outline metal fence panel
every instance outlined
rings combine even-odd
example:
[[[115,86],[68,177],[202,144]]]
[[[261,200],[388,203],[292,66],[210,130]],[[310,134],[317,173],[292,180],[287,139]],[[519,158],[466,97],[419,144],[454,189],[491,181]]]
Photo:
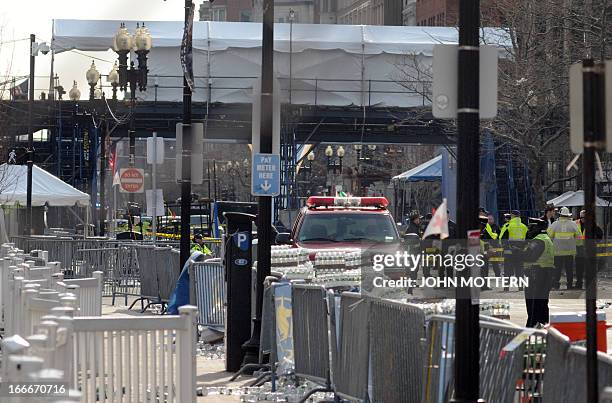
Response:
[[[199,311],[198,320],[198,324],[208,326],[223,327],[225,323],[225,290],[224,267],[220,262],[198,262],[191,265],[193,276],[192,278],[195,286],[195,301]]]
[[[360,401],[365,401],[367,397],[369,362],[369,329],[370,301],[355,293],[342,293],[341,299],[340,316],[341,323],[340,344],[338,355],[338,361],[335,365],[335,388],[337,393],[344,398]]]
[[[423,343],[425,335],[425,316],[422,309],[413,305],[384,300],[373,300],[371,305],[370,334],[372,369],[372,402],[390,402],[421,403],[423,371]]]
[[[326,294],[325,289],[321,286],[294,284],[292,291],[292,311],[295,371],[296,375],[324,385],[328,383],[330,375],[328,320]]]

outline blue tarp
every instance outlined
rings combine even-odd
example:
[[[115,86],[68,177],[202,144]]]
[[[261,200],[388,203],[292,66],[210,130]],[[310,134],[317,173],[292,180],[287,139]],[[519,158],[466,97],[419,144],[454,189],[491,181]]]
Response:
[[[205,254],[195,251],[190,257],[185,264],[178,279],[174,290],[169,300],[168,305],[167,313],[171,315],[178,315],[178,307],[190,304],[189,303],[190,291],[189,266],[195,262],[203,260]]]
[[[406,182],[433,181],[442,181],[442,156],[440,155],[418,166],[392,178],[393,181]]]

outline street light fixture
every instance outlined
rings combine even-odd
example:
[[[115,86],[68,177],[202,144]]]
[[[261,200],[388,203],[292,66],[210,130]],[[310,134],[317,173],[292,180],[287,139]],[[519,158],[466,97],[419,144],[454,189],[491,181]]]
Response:
[[[327,165],[328,171],[332,172],[335,174],[338,172],[342,173],[342,160],[345,155],[345,149],[341,146],[336,150],[336,154],[338,159],[333,158],[334,154],[333,148],[329,145],[325,150],[325,154],[327,158]]]
[[[78,89],[76,79],[73,83],[73,87],[70,90],[68,96],[69,94],[69,99],[72,101],[77,101],[80,99],[81,95],[81,91]]]
[[[107,82],[111,83],[112,89],[112,98],[113,100],[117,100],[117,89],[119,85],[120,80],[119,79],[119,75],[117,63],[115,61],[115,63],[112,68],[107,77]]]
[[[92,61],[92,63],[89,69],[87,70],[86,74],[86,78],[89,85],[90,86],[89,99],[91,102],[95,97],[95,88],[100,78],[100,74],[95,65],[95,61]]]

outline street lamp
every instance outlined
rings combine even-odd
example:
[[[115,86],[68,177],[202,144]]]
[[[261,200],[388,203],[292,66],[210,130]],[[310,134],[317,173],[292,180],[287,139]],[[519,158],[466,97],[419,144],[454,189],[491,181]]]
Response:
[[[68,96],[69,94],[69,99],[72,101],[77,101],[80,99],[81,95],[81,91],[78,89],[76,79],[73,83],[73,87],[70,90]]]
[[[91,67],[87,70],[86,74],[86,78],[89,85],[90,86],[89,99],[91,102],[95,97],[95,88],[100,78],[100,74],[95,65],[95,61],[92,61]]]
[[[119,85],[120,80],[119,79],[119,75],[117,63],[115,61],[115,63],[112,68],[107,77],[107,82],[111,83],[112,89],[112,98],[113,100],[117,100],[117,89]]]

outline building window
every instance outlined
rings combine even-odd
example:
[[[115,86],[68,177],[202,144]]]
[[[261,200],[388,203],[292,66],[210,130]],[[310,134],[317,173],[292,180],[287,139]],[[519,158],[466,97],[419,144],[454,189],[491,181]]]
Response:
[[[243,22],[250,22],[251,20],[251,11],[249,10],[242,10],[240,13],[240,21]]]
[[[213,21],[226,21],[226,11],[225,7],[216,7],[218,8],[213,8]]]

